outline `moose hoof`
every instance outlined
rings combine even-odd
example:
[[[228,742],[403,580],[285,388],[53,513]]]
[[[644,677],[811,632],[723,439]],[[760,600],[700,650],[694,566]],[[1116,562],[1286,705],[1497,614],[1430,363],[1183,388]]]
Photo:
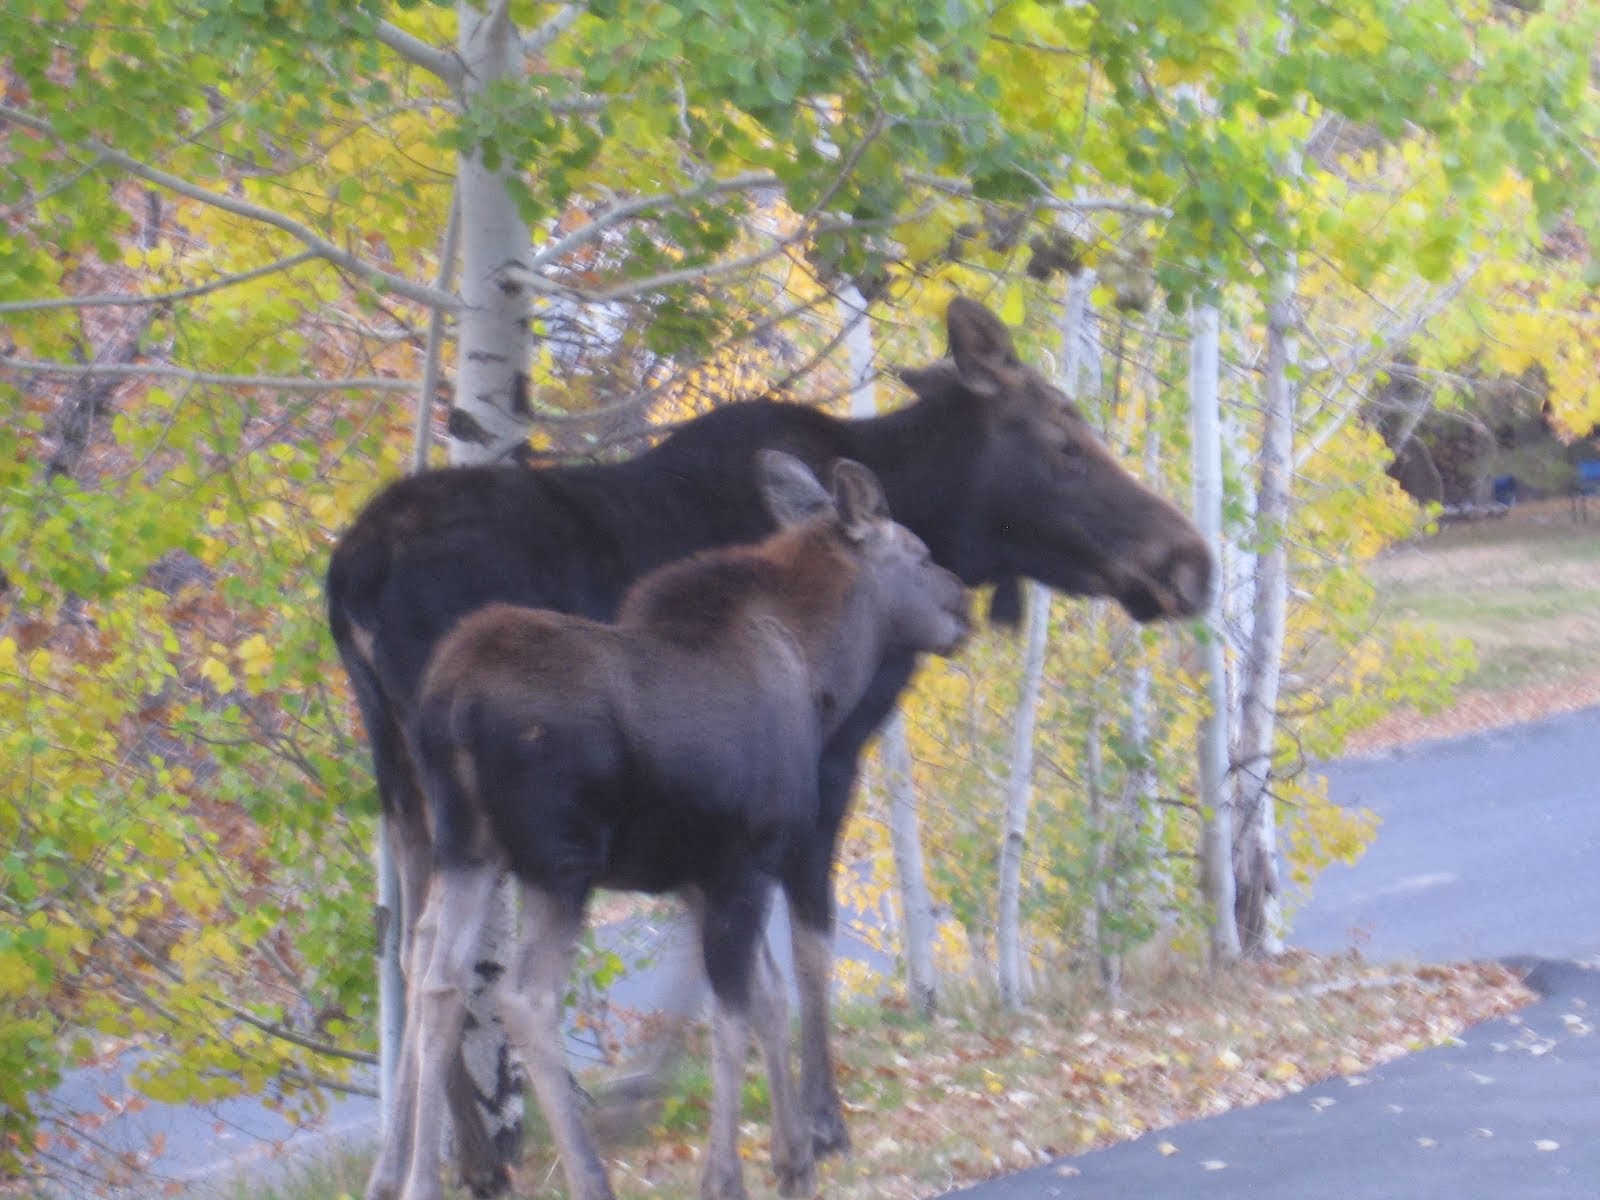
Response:
[[[834,1155],[844,1155],[850,1151],[850,1139],[841,1113],[837,1107],[814,1112],[812,1123],[812,1143],[814,1156],[819,1159]]]
[[[462,1183],[477,1200],[486,1200],[505,1195],[511,1191],[512,1181],[508,1166],[498,1163],[490,1167],[480,1163],[470,1170],[464,1165],[462,1171]]]
[[[814,1196],[817,1191],[816,1175],[813,1163],[808,1162],[800,1166],[776,1166],[777,1188],[780,1196],[787,1198],[802,1198]]]
[[[741,1172],[737,1165],[730,1167],[711,1166],[702,1180],[701,1195],[703,1200],[748,1200]]]

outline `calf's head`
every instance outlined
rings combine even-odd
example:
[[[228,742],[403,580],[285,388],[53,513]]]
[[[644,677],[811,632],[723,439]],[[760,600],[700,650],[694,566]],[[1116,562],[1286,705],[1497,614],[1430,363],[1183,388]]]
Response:
[[[1014,597],[1017,577],[1030,577],[1067,594],[1110,596],[1139,621],[1194,615],[1208,606],[1213,568],[1212,556],[1197,528],[1177,507],[1139,482],[1119,465],[1075,407],[1040,372],[1020,361],[1009,332],[999,318],[974,300],[957,297],[947,309],[951,361],[901,373],[920,398],[976,409],[976,431],[966,452],[975,456],[965,497],[964,545],[946,557],[969,580],[997,581],[999,611]]]
[[[926,545],[912,532],[892,519],[881,485],[871,471],[855,461],[840,459],[833,466],[831,495],[800,460],[782,452],[767,450],[760,453],[761,488],[766,504],[780,526],[789,527],[826,519],[851,550],[859,586],[865,589],[890,649],[951,654],[964,642],[970,627],[965,587],[958,576],[933,562]]]

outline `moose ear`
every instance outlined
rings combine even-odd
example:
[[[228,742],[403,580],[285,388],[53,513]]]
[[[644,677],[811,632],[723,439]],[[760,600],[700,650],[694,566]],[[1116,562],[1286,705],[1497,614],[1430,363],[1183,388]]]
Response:
[[[975,394],[986,397],[996,396],[1006,390],[1007,376],[1021,365],[1009,331],[1000,318],[980,303],[964,296],[956,296],[947,308],[947,323],[950,351],[964,385]]]
[[[769,513],[780,527],[789,527],[835,511],[835,500],[822,486],[812,472],[802,461],[787,453],[769,449],[760,451],[757,457],[757,472],[759,489]]]
[[[871,522],[888,519],[890,515],[887,501],[880,483],[871,471],[860,463],[841,458],[835,465],[833,475],[834,502],[847,537],[859,541],[865,537]]]

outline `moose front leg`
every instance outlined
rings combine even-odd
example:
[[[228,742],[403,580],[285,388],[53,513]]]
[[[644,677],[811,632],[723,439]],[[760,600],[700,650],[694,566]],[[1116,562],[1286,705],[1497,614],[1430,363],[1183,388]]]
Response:
[[[850,1140],[836,1083],[831,1049],[829,988],[832,972],[831,929],[808,924],[797,916],[790,919],[800,1011],[801,1105],[809,1121],[814,1155],[819,1158],[849,1152]]]
[[[810,1128],[799,1105],[790,1065],[789,1022],[786,984],[765,936],[760,937],[752,982],[751,1007],[752,1023],[767,1068],[772,1122],[772,1159],[781,1197],[807,1197],[816,1191],[815,1162]]]

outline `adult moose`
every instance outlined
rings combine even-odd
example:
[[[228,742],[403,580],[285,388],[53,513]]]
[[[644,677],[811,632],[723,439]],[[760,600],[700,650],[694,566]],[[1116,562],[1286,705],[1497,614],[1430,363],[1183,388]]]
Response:
[[[1125,473],[1062,394],[1017,356],[1010,334],[995,315],[971,299],[956,298],[947,311],[951,359],[899,373],[917,399],[894,414],[845,422],[808,407],[764,400],[727,405],[676,430],[656,447],[626,462],[542,469],[458,468],[408,477],[387,487],[361,513],[333,552],[327,581],[330,622],[372,745],[379,790],[401,877],[403,929],[414,923],[430,858],[428,826],[406,739],[427,657],[458,619],[493,602],[507,602],[611,620],[627,586],[645,571],[713,545],[754,541],[771,530],[757,487],[756,455],[765,447],[786,451],[820,472],[839,457],[861,462],[880,479],[893,514],[927,543],[934,559],[972,585],[992,583],[1012,595],[1021,576],[1069,594],[1113,597],[1138,621],[1193,615],[1207,602],[1212,568],[1209,549],[1181,511]],[[779,873],[790,913],[800,1000],[802,1101],[819,1154],[848,1146],[830,1058],[828,1005],[833,909],[830,869],[862,747],[890,712],[914,667],[914,654],[887,660],[821,750],[819,818],[813,836],[794,843]],[[462,1146],[482,1145],[481,1124],[471,1103],[452,1103]],[[463,1172],[476,1189],[491,1192],[505,1176],[467,1160]]]
[[[764,498],[782,530],[756,545],[711,549],[648,574],[626,595],[617,624],[497,603],[467,616],[441,643],[424,677],[415,740],[436,854],[407,972],[413,985],[400,1080],[375,1178],[393,1180],[405,1158],[404,1200],[440,1197],[438,1157],[446,1077],[460,1034],[482,920],[500,874],[509,868],[522,887],[524,923],[518,966],[496,997],[550,1126],[574,1200],[611,1200],[606,1174],[580,1119],[565,1067],[561,1003],[588,896],[594,887],[686,892],[698,917],[704,962],[715,995],[711,1137],[702,1195],[713,1200],[745,1196],[738,1146],[740,1094],[752,1014],[770,1080],[774,1162],[783,1196],[814,1192],[812,1137],[797,1109],[789,1072],[788,1022],[781,983],[756,987],[756,949],[787,844],[810,836],[818,821],[817,773],[823,741],[863,695],[880,661],[893,655],[952,651],[967,632],[965,590],[956,575],[932,563],[920,539],[892,520],[878,484],[865,468],[843,459],[834,468],[832,497],[797,459],[771,450],[760,455]]]

